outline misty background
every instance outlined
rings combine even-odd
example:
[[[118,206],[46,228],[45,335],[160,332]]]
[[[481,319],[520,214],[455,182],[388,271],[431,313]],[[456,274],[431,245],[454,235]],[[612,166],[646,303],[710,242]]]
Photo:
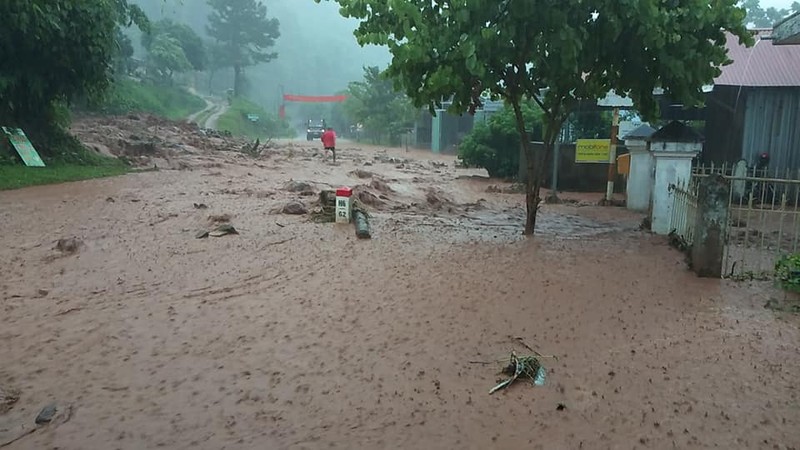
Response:
[[[277,60],[245,68],[246,85],[244,92],[246,97],[262,106],[271,113],[276,113],[281,103],[281,92],[300,95],[332,95],[345,90],[350,82],[363,80],[365,66],[386,67],[391,59],[387,48],[374,46],[360,47],[352,33],[359,21],[342,17],[335,2],[316,3],[312,0],[261,0],[267,7],[267,15],[280,21],[280,35],[274,48],[278,55]],[[206,27],[211,9],[205,0],[134,0],[130,3],[140,5],[153,23],[166,18],[187,24],[205,40],[209,40]],[[295,126],[313,116],[329,116],[333,105],[319,104],[289,104],[285,106],[288,117]],[[233,87],[233,71],[227,69],[214,75],[210,94],[224,95],[225,90]],[[140,33],[134,29],[129,29],[136,51],[137,58],[143,58],[144,52],[140,44]],[[203,93],[209,93],[208,79],[194,78],[194,88]]]

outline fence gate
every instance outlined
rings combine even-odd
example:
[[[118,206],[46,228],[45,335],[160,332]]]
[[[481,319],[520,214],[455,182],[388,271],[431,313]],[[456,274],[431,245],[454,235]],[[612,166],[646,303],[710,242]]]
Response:
[[[697,210],[697,194],[699,180],[713,174],[722,175],[731,184],[726,234],[727,240],[723,257],[723,273],[726,277],[741,278],[767,278],[773,275],[776,262],[784,255],[796,253],[800,250],[800,171],[788,171],[781,173],[752,169],[743,172],[741,165],[701,166],[694,168],[692,178],[671,187],[674,200],[671,222],[673,238],[677,238],[687,246],[692,246]]]

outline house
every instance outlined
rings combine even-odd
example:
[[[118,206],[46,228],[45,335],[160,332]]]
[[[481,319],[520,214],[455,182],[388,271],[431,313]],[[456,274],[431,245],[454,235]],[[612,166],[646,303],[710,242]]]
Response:
[[[774,43],[777,45],[800,45],[800,12],[797,12],[775,25],[772,35]]]
[[[447,112],[450,102],[444,102],[441,109],[437,109],[435,117],[426,110],[421,110],[415,124],[414,134],[415,138],[414,147],[429,149],[436,153],[456,153],[457,146],[461,141],[472,129],[475,123],[487,120],[494,113],[502,109],[504,103],[486,99],[482,107],[477,110],[474,115],[469,114],[455,115]]]
[[[730,34],[727,39],[728,55],[734,61],[723,69],[707,98],[705,131],[706,141],[702,156],[703,163],[734,163],[742,159],[752,165],[760,153],[770,154],[770,170],[782,171],[800,169],[800,46],[786,45],[774,45],[774,35],[771,30],[756,30],[756,44],[749,48],[739,44],[738,38]]]

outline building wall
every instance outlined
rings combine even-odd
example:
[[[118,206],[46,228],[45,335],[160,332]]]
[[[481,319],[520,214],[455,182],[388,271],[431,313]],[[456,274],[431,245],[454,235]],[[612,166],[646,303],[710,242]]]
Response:
[[[725,162],[733,164],[741,159],[742,149],[742,139],[748,90],[730,86],[716,86],[711,94],[706,99],[707,114],[705,128],[705,133],[706,140],[701,158],[702,162],[720,164]]]
[[[427,110],[421,112],[415,124],[416,135],[415,146],[422,149],[431,149],[443,153],[455,154],[457,150],[457,146],[466,135],[472,130],[474,122],[474,117],[468,114],[460,115],[455,115],[443,110],[438,110],[435,118]],[[434,143],[438,138],[438,148]]]
[[[800,168],[800,87],[795,88],[767,88],[753,89],[747,96],[746,109],[741,156],[748,164],[752,164],[760,153],[767,152],[770,156],[770,170],[792,170]]]
[[[605,192],[607,187],[608,169],[608,164],[602,163],[575,163],[576,143],[562,143],[559,147],[558,184],[558,191],[575,192]],[[544,186],[548,188],[551,186],[552,170],[552,158],[548,158]],[[626,184],[624,176],[618,175],[615,180],[615,192],[623,192]],[[627,149],[621,144],[617,149],[618,155],[627,153]]]
[[[717,86],[707,102],[708,112],[706,124],[706,140],[701,158],[702,162],[719,164],[727,162],[731,164],[743,159],[750,165],[754,164],[759,154],[765,151],[771,155],[770,169],[782,171],[800,169],[800,87],[780,88],[752,88],[728,86]]]
[[[414,140],[414,147],[422,149],[431,149],[432,119],[432,115],[426,110],[421,110],[418,116],[415,125]]]

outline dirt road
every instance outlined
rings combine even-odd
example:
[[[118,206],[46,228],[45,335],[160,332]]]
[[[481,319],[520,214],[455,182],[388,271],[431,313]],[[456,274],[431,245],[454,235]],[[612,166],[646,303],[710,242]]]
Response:
[[[0,389],[20,393],[4,415],[0,396],[0,445],[26,433],[40,409],[53,401],[61,408],[54,422],[18,439],[8,449],[221,449],[433,449],[800,448],[799,334],[797,317],[780,318],[762,306],[773,292],[769,285],[699,280],[686,270],[682,257],[658,238],[636,230],[641,217],[623,211],[576,204],[543,207],[539,236],[528,241],[520,236],[523,200],[519,194],[487,193],[492,182],[453,167],[452,158],[345,144],[334,167],[322,159],[314,143],[282,143],[257,160],[229,151],[187,155],[182,170],[162,170],[114,178],[0,193],[0,299]],[[352,228],[274,213],[290,200],[313,206],[314,197],[290,191],[289,180],[307,182],[313,192],[335,185],[357,186],[360,197],[371,205],[373,240],[357,241]],[[490,396],[500,364],[470,364],[506,357],[512,350],[524,353],[515,336],[556,359],[545,359],[548,375],[545,387],[520,384]],[[229,214],[240,235],[196,240],[197,230],[208,227],[209,216]],[[55,249],[57,239],[77,238],[77,248]]]
[[[229,105],[223,100],[206,97],[203,97],[206,102],[206,106],[204,109],[193,114],[187,118],[187,122],[196,124],[202,128],[207,129],[216,130],[219,118],[229,109]]]

